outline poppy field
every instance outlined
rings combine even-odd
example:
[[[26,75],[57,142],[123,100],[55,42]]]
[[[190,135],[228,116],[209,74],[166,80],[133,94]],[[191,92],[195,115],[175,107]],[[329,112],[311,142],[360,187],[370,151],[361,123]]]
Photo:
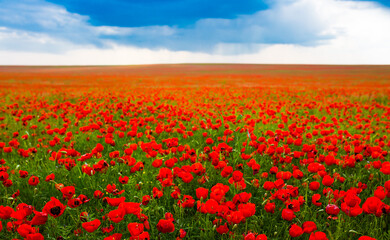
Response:
[[[85,67],[0,67],[0,202],[0,239],[40,240],[45,239],[113,240],[170,239],[233,239],[256,240],[290,239],[329,240],[343,239],[378,240],[390,239],[390,66],[230,65],[184,65],[170,65]]]

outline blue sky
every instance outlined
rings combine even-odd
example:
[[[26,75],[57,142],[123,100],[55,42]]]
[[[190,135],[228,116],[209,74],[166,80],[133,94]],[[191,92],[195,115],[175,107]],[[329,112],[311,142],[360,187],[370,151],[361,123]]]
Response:
[[[240,1],[234,0],[140,0],[112,0],[108,1],[100,0],[50,0],[50,2],[65,6],[69,11],[89,16],[91,24],[96,25],[105,25],[125,27],[136,27],[156,25],[165,25],[185,27],[193,24],[198,20],[205,18],[224,18],[231,19],[243,14],[252,14],[256,12],[267,8],[267,4],[265,1],[253,0]]]
[[[132,64],[198,62],[276,63],[314,63],[337,64],[389,64],[390,43],[390,1],[324,0],[212,0],[113,0],[109,1],[97,0],[0,0],[0,64],[10,65],[59,64],[71,65],[106,64]]]
[[[255,0],[246,0],[242,1],[236,0],[146,0],[112,0],[108,1],[104,0],[49,0],[49,2],[65,6],[71,12],[82,14],[90,17],[90,23],[94,25],[105,25],[125,27],[136,27],[156,25],[165,25],[185,27],[193,25],[196,21],[206,18],[214,18],[233,19],[240,15],[249,14],[253,14],[261,10],[266,10],[273,1]],[[373,1],[384,5],[385,6],[390,6],[390,1],[386,0],[380,1]]]

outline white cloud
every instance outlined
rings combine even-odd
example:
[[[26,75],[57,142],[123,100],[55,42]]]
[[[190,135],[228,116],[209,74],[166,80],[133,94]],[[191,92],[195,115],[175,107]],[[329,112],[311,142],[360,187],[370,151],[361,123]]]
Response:
[[[79,48],[86,47],[81,45],[81,46],[60,38],[56,38],[43,33],[38,33],[15,29],[11,29],[6,27],[0,27],[0,49],[9,51],[26,52],[34,52],[36,53],[49,52],[61,54],[67,51]]]
[[[89,23],[90,17],[70,12],[62,6],[50,3],[43,0],[25,0],[18,2],[11,0],[6,0],[0,3],[0,29],[1,39],[0,50],[17,50],[30,51],[34,52],[39,51],[50,53],[62,52],[69,47],[84,47],[84,45],[94,45],[100,47],[106,47],[107,38],[111,37],[120,39],[124,37],[146,37],[153,38],[169,36],[173,34],[175,30],[168,26],[154,26],[130,28],[126,27],[106,26],[94,26]],[[42,39],[49,43],[46,50],[41,47]],[[51,42],[57,42],[58,48],[51,48]]]
[[[104,26],[92,27],[91,25],[91,29],[94,29],[94,32],[99,35],[103,35],[122,36],[150,36],[148,37],[157,36],[170,36],[174,34],[175,32],[174,28],[167,26],[159,26],[137,27],[120,27]]]
[[[315,64],[390,64],[390,30],[390,10],[374,3],[355,1],[325,0],[282,0],[276,2],[270,9],[251,15],[245,15],[232,20],[224,19],[204,19],[197,22],[192,29],[178,29],[165,26],[159,26],[136,28],[126,28],[102,26],[98,27],[89,25],[86,17],[69,13],[64,8],[58,7],[65,17],[73,19],[65,22],[60,19],[52,19],[52,24],[39,20],[37,25],[55,29],[59,26],[69,30],[76,29],[74,33],[86,32],[84,41],[70,41],[65,35],[58,33],[54,34],[46,33],[29,32],[0,26],[0,64],[7,65],[85,65],[171,63],[221,62],[242,63],[292,63]],[[102,35],[111,36],[130,36],[141,37],[136,40],[141,41],[143,36],[149,36],[148,41],[155,40],[163,42],[159,48],[136,47],[112,40],[98,40],[103,48],[90,41]],[[189,44],[193,43],[203,44],[208,39],[215,47],[207,53],[198,53],[190,51],[178,51],[163,49],[164,44],[178,44],[178,40],[184,40]],[[267,38],[277,40],[275,44],[265,44],[260,42],[268,42]],[[29,46],[36,51],[21,48],[17,46]],[[236,32],[243,36],[233,36]],[[321,44],[312,44],[317,40]],[[231,40],[224,42],[220,39],[226,39]],[[248,39],[242,43],[241,38]],[[287,38],[284,44],[283,38]]]
[[[84,27],[89,18],[90,17],[68,12],[64,7],[46,2],[41,0],[30,0],[22,1],[6,0],[1,3],[0,14],[0,20],[2,23],[11,25],[17,28],[20,27],[27,26],[39,31],[43,29],[48,30],[60,31],[70,27]]]

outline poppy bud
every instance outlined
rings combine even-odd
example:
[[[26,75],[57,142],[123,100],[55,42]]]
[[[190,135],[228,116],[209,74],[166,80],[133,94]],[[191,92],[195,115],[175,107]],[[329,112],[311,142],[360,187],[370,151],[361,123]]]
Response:
[[[293,237],[298,237],[302,235],[303,233],[303,232],[302,228],[295,224],[294,224],[290,227],[289,232],[290,236]]]
[[[282,214],[282,218],[285,220],[290,221],[296,217],[293,211],[289,209],[283,209]]]
[[[339,207],[337,207],[337,206],[333,204],[328,204],[330,205],[327,205],[326,209],[326,213],[330,215],[334,215],[336,216],[338,215],[340,211]]]

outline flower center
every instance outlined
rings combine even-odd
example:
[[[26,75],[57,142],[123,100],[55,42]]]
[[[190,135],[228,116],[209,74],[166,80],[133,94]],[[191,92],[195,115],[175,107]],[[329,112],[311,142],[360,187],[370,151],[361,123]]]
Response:
[[[53,215],[57,215],[56,216],[60,214],[61,210],[62,209],[58,206],[51,208],[50,211]]]

